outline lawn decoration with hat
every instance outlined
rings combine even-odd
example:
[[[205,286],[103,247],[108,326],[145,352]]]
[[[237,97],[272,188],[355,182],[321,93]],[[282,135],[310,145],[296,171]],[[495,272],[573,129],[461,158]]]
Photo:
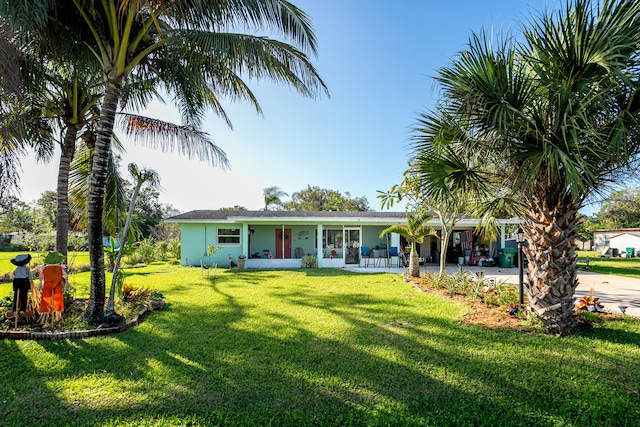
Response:
[[[13,287],[14,292],[13,305],[13,311],[6,313],[6,318],[16,318],[16,326],[19,317],[29,317],[33,316],[33,312],[31,310],[27,310],[27,303],[33,280],[32,273],[28,265],[31,260],[31,254],[21,254],[10,260],[11,263],[18,267],[14,270]]]
[[[67,276],[66,270],[62,264],[66,257],[62,254],[58,252],[51,252],[44,258],[44,264],[40,273],[40,280],[42,288],[42,296],[38,310],[40,314],[40,321],[46,323],[50,321],[53,327],[54,322],[60,320],[64,311],[64,304],[63,293],[65,289]]]

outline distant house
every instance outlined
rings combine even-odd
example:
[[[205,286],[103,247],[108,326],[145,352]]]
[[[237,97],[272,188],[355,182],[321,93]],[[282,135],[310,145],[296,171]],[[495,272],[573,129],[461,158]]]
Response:
[[[614,229],[592,230],[594,243],[593,250],[602,252],[606,252],[613,256],[617,256],[627,252],[627,249],[632,250],[634,256],[636,256],[640,250],[640,228],[628,228],[624,229]]]
[[[380,238],[380,232],[391,225],[407,223],[405,214],[400,212],[324,212],[195,210],[178,215],[165,220],[181,224],[181,265],[197,266],[203,264],[229,265],[232,260],[236,261],[240,255],[245,257],[245,268],[300,268],[302,256],[308,255],[317,258],[319,267],[331,267],[362,266],[372,261],[378,265],[397,262],[390,254],[403,251],[407,244],[399,234],[393,234]],[[505,225],[519,223],[518,218],[498,220],[502,232],[499,242],[486,242],[485,246],[473,233],[480,220],[461,216],[452,237],[451,257],[457,257],[456,248],[467,247],[490,253],[505,245]],[[429,237],[419,248],[420,257],[425,261],[430,260],[437,262],[440,245],[439,239]],[[220,246],[221,250],[209,257],[206,252],[209,245]],[[430,223],[437,231],[440,227],[439,220],[435,219]],[[369,248],[369,257],[363,257],[362,247]]]

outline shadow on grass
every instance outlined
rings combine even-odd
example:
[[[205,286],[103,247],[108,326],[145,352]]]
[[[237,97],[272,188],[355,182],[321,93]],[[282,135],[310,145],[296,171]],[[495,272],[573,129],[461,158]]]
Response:
[[[104,338],[27,344],[1,343],[4,372],[22,369],[11,392],[17,395],[44,397],[55,404],[48,412],[32,412],[11,399],[3,422],[13,426],[27,414],[50,425],[67,423],[185,425],[465,425],[631,425],[640,415],[637,402],[622,386],[630,372],[638,372],[640,354],[623,354],[598,345],[597,329],[592,337],[557,338],[511,331],[497,331],[464,325],[455,319],[462,311],[445,299],[419,293],[399,279],[372,278],[370,274],[352,273],[309,276],[308,272],[232,271],[196,285],[180,285],[164,310],[154,313],[142,325],[125,333]],[[42,353],[37,361],[24,359],[38,352]]]

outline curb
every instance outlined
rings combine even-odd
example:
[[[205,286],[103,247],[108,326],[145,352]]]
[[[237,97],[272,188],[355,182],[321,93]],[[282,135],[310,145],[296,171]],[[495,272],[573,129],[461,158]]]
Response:
[[[60,332],[55,333],[51,332],[14,331],[12,330],[0,331],[0,338],[4,339],[19,340],[51,340],[64,339],[83,338],[106,335],[123,332],[131,328],[140,324],[144,319],[148,313],[148,307],[143,307],[138,314],[122,326],[118,327],[103,328],[99,327],[95,329],[78,331]]]

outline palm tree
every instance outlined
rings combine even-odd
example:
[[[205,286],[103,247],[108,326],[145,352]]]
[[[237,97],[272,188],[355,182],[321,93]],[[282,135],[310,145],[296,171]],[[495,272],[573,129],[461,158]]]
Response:
[[[170,2],[161,0],[142,2],[109,0],[89,6],[79,0],[73,0],[94,36],[94,45],[106,76],[105,91],[91,173],[88,217],[89,244],[91,256],[91,294],[86,317],[95,321],[101,320],[105,283],[104,278],[102,244],[102,215],[106,162],[116,111],[127,76],[136,68],[156,71],[168,91],[176,95],[184,119],[193,124],[198,124],[207,106],[227,118],[217,96],[225,95],[233,99],[247,99],[260,111],[256,99],[240,78],[239,72],[251,78],[267,78],[290,84],[304,95],[311,95],[324,85],[302,50],[315,51],[315,41],[307,16],[288,2],[272,0],[232,2]],[[267,38],[233,33],[228,30],[239,27],[250,28],[266,28],[269,32],[283,35],[296,46]]]
[[[288,194],[276,186],[271,186],[263,189],[263,193],[265,205],[264,210],[268,211],[270,206],[280,207],[284,204],[280,198],[288,196]]]
[[[19,194],[20,160],[27,152],[27,148],[32,148],[40,160],[46,161],[51,158],[54,146],[51,136],[51,127],[42,116],[41,112],[44,108],[41,94],[47,90],[46,82],[43,78],[41,62],[22,50],[18,41],[18,32],[14,30],[3,16],[0,22],[0,78],[0,193],[5,194]]]
[[[467,138],[451,138],[451,152],[458,156],[477,156],[479,152],[485,160],[484,181],[512,200],[523,212],[523,227],[528,245],[525,251],[528,261],[526,288],[529,306],[543,321],[549,331],[562,334],[568,332],[575,319],[574,294],[577,284],[575,239],[578,234],[578,211],[590,196],[597,193],[636,163],[640,153],[639,127],[640,103],[637,74],[639,64],[638,47],[640,43],[640,2],[633,0],[605,0],[600,6],[589,0],[568,1],[560,12],[543,14],[524,29],[524,41],[519,43],[510,38],[496,43],[485,33],[473,35],[467,49],[438,73],[437,79],[443,89],[442,108],[464,128]],[[460,168],[445,168],[447,180],[424,190],[431,194],[441,191],[447,182],[460,186],[473,180],[462,178],[478,172]]]
[[[107,317],[115,314],[114,302],[116,285],[120,262],[123,255],[126,242],[133,214],[135,203],[141,188],[145,183],[154,187],[159,186],[160,178],[156,171],[149,169],[139,169],[135,163],[131,163],[128,167],[129,172],[135,181],[135,184],[131,198],[125,223],[123,228],[117,255],[114,265],[109,299],[106,312]]]
[[[407,212],[407,225],[396,224],[385,229],[379,234],[380,239],[389,233],[396,233],[404,237],[411,247],[409,267],[409,274],[413,277],[420,277],[419,257],[415,243],[421,244],[426,236],[438,236],[432,227],[426,224],[434,218],[426,212],[415,212],[413,213]]]
[[[249,100],[260,113],[256,98],[242,79],[241,75],[254,79],[266,78],[291,85],[303,95],[313,96],[326,88],[304,52],[316,52],[315,39],[308,17],[299,9],[284,0],[171,2],[164,0],[133,1],[129,0],[107,0],[97,3],[80,0],[60,1],[42,0],[31,2],[28,8],[19,0],[0,2],[0,14],[13,20],[12,24],[31,37],[51,29],[51,19],[66,20],[68,15],[80,13],[82,25],[76,20],[68,23],[70,28],[81,27],[92,36],[83,38],[72,38],[73,33],[65,33],[65,37],[48,38],[63,44],[62,48],[93,52],[98,59],[105,77],[104,94],[91,171],[88,211],[88,225],[92,280],[90,298],[85,317],[97,323],[102,317],[105,286],[104,257],[102,250],[102,215],[108,156],[116,111],[125,93],[128,76],[135,72],[144,75],[155,74],[169,94],[174,95],[186,124],[198,126],[207,109],[211,108],[230,123],[218,98],[222,96],[232,100]],[[233,32],[242,28],[263,30],[268,34],[280,35],[285,41]],[[72,3],[74,7],[71,14],[62,11]],[[88,49],[77,49],[83,41]]]

